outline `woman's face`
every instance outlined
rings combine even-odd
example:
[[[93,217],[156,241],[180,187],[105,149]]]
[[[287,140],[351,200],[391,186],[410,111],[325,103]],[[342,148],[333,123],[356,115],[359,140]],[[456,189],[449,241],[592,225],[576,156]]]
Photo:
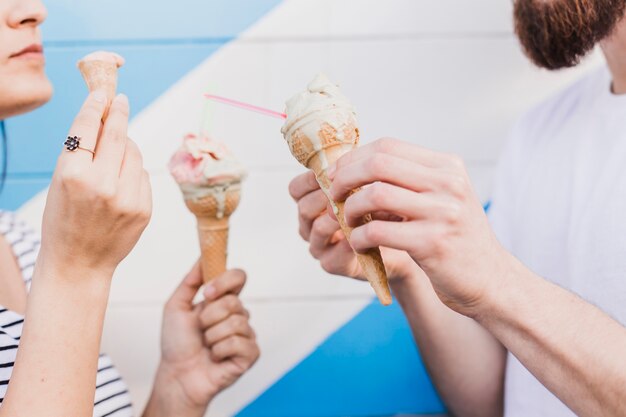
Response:
[[[47,15],[46,9],[40,0],[0,0],[0,120],[30,111],[46,103],[52,95],[52,87],[44,71],[45,63],[43,54],[41,34],[39,27]]]

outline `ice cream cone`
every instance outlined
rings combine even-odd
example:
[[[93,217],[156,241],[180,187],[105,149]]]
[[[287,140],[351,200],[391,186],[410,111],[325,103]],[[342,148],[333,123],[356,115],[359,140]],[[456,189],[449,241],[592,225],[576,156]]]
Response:
[[[226,185],[218,185],[194,191],[194,195],[185,197],[185,202],[190,211],[196,216],[199,240],[201,251],[201,263],[204,283],[206,283],[226,272],[228,249],[229,223],[230,217],[239,204],[241,193],[240,182]]]
[[[118,69],[122,66],[124,62],[123,58],[116,54],[107,52],[97,52],[86,56],[78,62],[78,67],[87,85],[90,92],[101,90],[105,92],[108,101],[109,106],[116,95],[118,76]],[[108,106],[103,119],[103,121],[108,113]]]
[[[246,177],[245,169],[234,157],[224,144],[211,139],[205,135],[187,134],[180,147],[171,158],[169,165],[170,172],[180,187],[188,209],[196,216],[201,253],[201,265],[205,283],[217,277],[226,271],[230,217],[238,206],[241,195],[241,183]]]
[[[326,172],[327,168],[336,162],[342,156],[356,147],[359,140],[359,134],[356,121],[352,119],[340,127],[340,132],[329,124],[322,122],[316,138],[310,138],[306,132],[312,131],[309,126],[302,125],[290,134],[289,144],[293,154],[299,162],[314,172],[321,188],[328,197],[343,232],[349,242],[353,229],[345,222],[344,202],[334,201],[330,196],[329,191],[331,184]],[[355,254],[365,276],[383,305],[388,305],[392,303],[392,298],[385,269],[380,250],[376,247],[363,254]],[[371,222],[371,217],[367,216],[363,222]],[[358,188],[352,192],[358,192]]]

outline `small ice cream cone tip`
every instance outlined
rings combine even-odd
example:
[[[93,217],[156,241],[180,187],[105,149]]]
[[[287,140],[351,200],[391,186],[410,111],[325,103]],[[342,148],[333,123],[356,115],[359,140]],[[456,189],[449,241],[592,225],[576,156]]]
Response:
[[[100,90],[105,92],[109,104],[112,102],[116,95],[118,79],[118,69],[124,64],[124,60],[120,55],[110,52],[99,51],[90,54],[81,59],[77,65],[85,81],[90,92],[98,91]],[[103,121],[107,117],[108,109],[104,114]]]

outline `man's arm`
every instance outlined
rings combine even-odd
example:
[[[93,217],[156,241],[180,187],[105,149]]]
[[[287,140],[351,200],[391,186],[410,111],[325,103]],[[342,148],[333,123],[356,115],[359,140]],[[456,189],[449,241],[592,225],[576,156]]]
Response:
[[[622,358],[626,349],[626,329],[589,303],[533,274],[502,247],[491,230],[482,206],[476,197],[462,161],[457,157],[433,152],[404,142],[385,140],[358,149],[340,159],[334,173],[328,175],[334,180],[331,193],[335,199],[348,198],[345,205],[346,221],[355,227],[350,242],[358,252],[380,246],[406,251],[427,275],[438,297],[454,311],[477,320],[523,363],[547,388],[579,415],[586,417],[624,415],[626,408],[626,361]],[[399,221],[374,221],[363,225],[359,220],[366,213],[381,213]],[[350,195],[351,189],[367,186],[363,191]]]
[[[486,416],[490,417],[502,415],[503,391],[503,378],[505,359],[504,349],[493,337],[474,321],[447,308],[439,299],[425,275],[406,252],[383,248],[383,255],[393,292],[401,304],[409,321],[427,367],[439,393],[450,410],[457,416]],[[320,189],[313,173],[309,172],[296,177],[290,184],[290,193],[298,205],[300,229],[300,234],[309,244],[311,253],[329,273],[360,279],[364,279],[353,250],[347,242],[336,220],[327,211],[328,199]]]
[[[511,259],[509,273],[502,275],[483,303],[476,307],[473,316],[502,342],[537,379],[578,415],[584,417],[625,415],[626,409],[626,329],[599,309],[567,291],[533,274],[516,260]]]
[[[503,415],[503,386],[506,357],[506,350],[494,337],[475,321],[451,310],[442,303],[433,290],[432,286],[421,270],[415,265],[413,275],[410,279],[392,280],[391,283],[394,294],[405,312],[421,354],[432,380],[444,402],[452,414],[459,417],[494,417]]]

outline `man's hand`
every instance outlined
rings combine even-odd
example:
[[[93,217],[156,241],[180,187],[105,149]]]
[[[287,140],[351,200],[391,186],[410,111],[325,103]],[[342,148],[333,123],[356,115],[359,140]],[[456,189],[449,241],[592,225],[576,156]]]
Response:
[[[211,400],[220,392],[230,386],[254,364],[260,355],[254,332],[249,323],[249,314],[238,297],[246,281],[245,272],[237,270],[230,271],[206,285],[203,292],[205,297],[203,302],[193,305],[193,300],[202,284],[202,274],[197,264],[174,293],[165,306],[162,333],[162,357],[151,402],[144,416],[178,415],[183,416],[202,416]]]
[[[435,290],[444,303],[458,312],[470,315],[474,306],[481,302],[492,282],[506,270],[510,257],[499,244],[491,230],[483,208],[473,190],[462,160],[458,157],[430,151],[398,140],[382,139],[370,145],[364,146],[344,156],[329,171],[329,176],[333,181],[330,192],[333,198],[339,201],[346,199],[345,210],[347,223],[354,228],[350,243],[358,252],[380,246],[406,251],[430,278]],[[394,221],[380,219],[362,225],[363,215],[383,213]],[[362,191],[350,196],[350,191],[363,186]]]
[[[332,274],[365,280],[361,268],[351,247],[344,235],[331,208],[327,197],[320,188],[313,172],[310,171],[295,178],[289,185],[289,192],[298,205],[299,221],[299,232],[302,238],[309,243],[309,249],[312,256],[319,261],[323,269]],[[415,274],[416,266],[406,252],[381,247],[382,254],[389,277],[392,281]],[[381,214],[384,218],[388,218]]]

